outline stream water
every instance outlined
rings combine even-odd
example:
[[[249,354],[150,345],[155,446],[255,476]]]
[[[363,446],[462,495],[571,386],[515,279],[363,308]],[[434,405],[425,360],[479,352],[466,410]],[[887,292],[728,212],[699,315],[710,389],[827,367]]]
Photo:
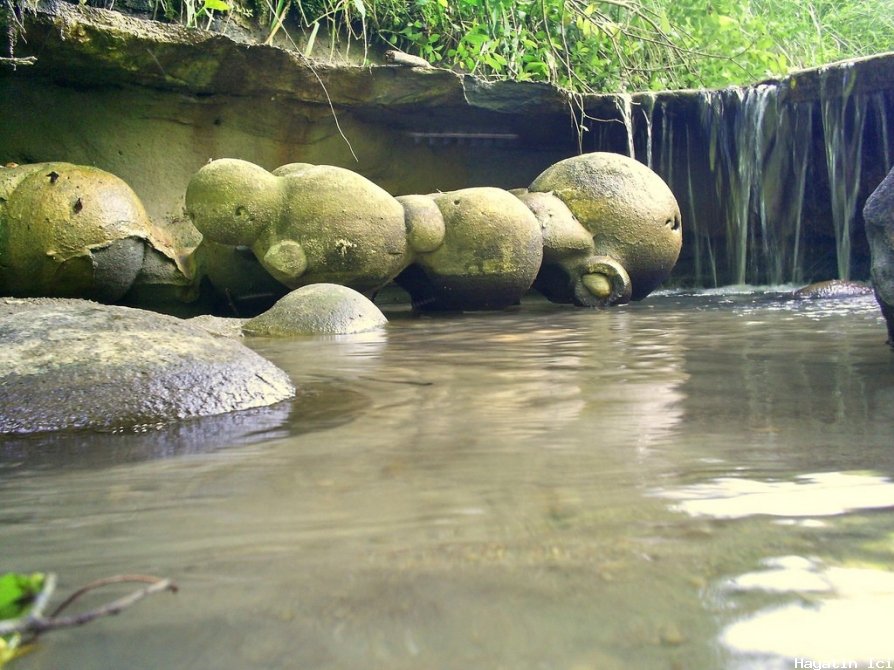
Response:
[[[180,593],[155,595],[114,618],[46,635],[33,652],[13,663],[15,670],[459,669],[556,670],[793,668],[816,662],[894,663],[891,613],[894,609],[894,358],[872,296],[839,301],[789,301],[772,292],[723,290],[694,293],[665,292],[637,304],[602,312],[560,307],[533,299],[502,313],[418,316],[396,311],[383,334],[328,339],[252,340],[248,343],[288,371],[304,391],[296,401],[265,410],[132,434],[37,437],[4,441],[0,467],[0,571],[55,570],[63,594],[95,578],[121,573],[151,573],[175,578]]]

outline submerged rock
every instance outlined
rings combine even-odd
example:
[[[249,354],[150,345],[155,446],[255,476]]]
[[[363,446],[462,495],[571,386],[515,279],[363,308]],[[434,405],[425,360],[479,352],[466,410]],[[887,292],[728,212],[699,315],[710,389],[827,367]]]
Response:
[[[792,295],[798,299],[828,299],[852,297],[871,294],[873,290],[872,286],[864,282],[834,279],[812,283],[794,291]]]
[[[270,405],[293,396],[296,390],[284,372],[237,341],[213,336],[203,330],[174,317],[120,306],[107,306],[81,300],[34,299],[0,299],[0,433],[22,433],[88,428],[105,430],[126,429]]]
[[[306,286],[293,291],[281,299],[270,309],[245,323],[242,329],[246,334],[268,336],[322,335],[354,334],[366,332],[380,328],[387,324],[387,319],[375,304],[357,291],[341,285],[323,283]]]
[[[894,169],[892,169],[867,200],[863,212],[871,256],[871,273],[876,298],[886,321],[888,333],[888,343],[894,348]]]

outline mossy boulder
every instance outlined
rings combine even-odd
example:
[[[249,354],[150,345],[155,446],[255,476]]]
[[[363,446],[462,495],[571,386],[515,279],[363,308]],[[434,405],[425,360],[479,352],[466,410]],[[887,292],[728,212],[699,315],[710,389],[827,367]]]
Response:
[[[388,321],[375,304],[357,291],[341,285],[323,283],[305,286],[291,292],[280,300],[270,309],[245,323],[242,329],[245,334],[266,336],[337,335],[362,333],[382,328]]]
[[[406,230],[409,245],[413,251],[419,253],[433,252],[443,244],[446,232],[444,218],[439,208],[432,198],[424,195],[406,195],[397,197],[398,202],[404,207]]]
[[[415,263],[396,279],[410,293],[417,307],[431,309],[498,309],[517,303],[533,282],[543,257],[543,249],[540,225],[531,211],[509,192],[497,188],[482,187],[466,189],[429,196],[440,212],[444,222],[444,242],[431,252],[417,254]]]
[[[260,263],[275,279],[291,289],[315,283],[339,283],[363,292],[371,292],[387,283],[407,264],[409,255],[403,207],[384,190],[352,171],[337,167],[294,164],[283,166],[271,173],[249,162],[233,159],[221,159],[207,164],[194,175],[187,188],[186,209],[194,224],[208,241],[225,245],[250,247]]]
[[[634,160],[616,154],[588,154],[560,162],[542,173],[528,189],[514,192],[485,187],[425,195],[393,197],[363,177],[342,168],[293,163],[270,172],[243,160],[225,159],[209,162],[192,177],[186,195],[186,211],[204,238],[199,255],[210,282],[229,297],[256,292],[248,285],[263,284],[258,267],[289,289],[323,283],[343,285],[370,295],[393,279],[409,293],[417,309],[498,309],[517,303],[533,284],[553,301],[595,306],[621,303],[644,297],[670,273],[681,247],[680,215],[675,199],[657,174]]]
[[[582,231],[570,222],[565,211],[538,201],[532,201],[545,215],[539,216],[544,227],[545,262],[536,285],[554,301],[588,304],[642,299],[666,279],[676,262],[682,245],[681,217],[677,202],[667,185],[656,173],[637,161],[619,154],[596,152],[573,157],[556,163],[538,176],[527,190],[532,193],[550,194],[559,200],[592,240],[588,249],[582,248]]]
[[[192,280],[185,261],[164,243],[163,236],[149,220],[139,198],[126,183],[114,175],[94,167],[58,162],[49,162],[0,169],[0,294],[15,296],[78,297],[108,302],[118,301],[130,290],[141,274],[148,249],[152,251],[151,263],[165,266],[165,281],[178,285],[181,299],[190,299]]]
[[[270,405],[294,396],[295,389],[287,375],[274,365],[235,340],[214,337],[202,329],[174,317],[120,306],[109,306],[81,300],[0,298],[0,433],[22,433],[76,429],[116,430],[152,425]]]
[[[21,296],[76,296],[108,301],[118,300],[129,289],[141,268],[149,226],[149,221],[138,198],[124,182],[113,175],[95,168],[64,163],[44,163],[2,169],[0,218],[0,293]]]

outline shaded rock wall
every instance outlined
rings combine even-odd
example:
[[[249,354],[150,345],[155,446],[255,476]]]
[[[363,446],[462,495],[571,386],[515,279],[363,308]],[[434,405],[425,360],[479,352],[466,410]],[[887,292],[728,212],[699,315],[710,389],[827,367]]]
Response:
[[[335,165],[355,170],[394,194],[421,193],[475,186],[524,186],[549,165],[581,151],[614,151],[634,156],[664,176],[680,203],[684,222],[684,249],[672,281],[700,285],[802,281],[840,276],[868,278],[868,253],[859,209],[891,165],[894,144],[894,57],[881,57],[800,73],[784,80],[750,88],[625,96],[591,96],[574,101],[550,86],[532,83],[490,83],[444,70],[381,65],[365,67],[315,64],[282,49],[243,43],[223,36],[66,3],[44,2],[24,17],[27,41],[17,44],[16,56],[37,55],[36,65],[0,71],[0,161],[21,163],[54,160],[94,165],[120,176],[134,188],[155,220],[172,222],[182,218],[183,198],[190,176],[210,159],[236,157],[270,168],[293,162]]]
[[[291,162],[338,165],[357,171],[394,194],[431,192],[475,185],[524,186],[549,165],[571,154],[568,115],[552,88],[535,86],[528,90],[531,113],[505,100],[504,86],[483,83],[442,70],[414,70],[397,66],[370,67],[314,65],[278,48],[242,44],[212,33],[137,19],[112,12],[61,3],[43,3],[36,14],[25,15],[27,42],[17,45],[17,56],[39,55],[35,66],[0,71],[1,160],[23,163],[63,156],[70,162],[92,164],[124,178],[144,200],[148,212],[155,217],[178,216],[188,178],[210,159],[235,156],[270,169]],[[563,126],[564,142],[553,135],[556,120]]]

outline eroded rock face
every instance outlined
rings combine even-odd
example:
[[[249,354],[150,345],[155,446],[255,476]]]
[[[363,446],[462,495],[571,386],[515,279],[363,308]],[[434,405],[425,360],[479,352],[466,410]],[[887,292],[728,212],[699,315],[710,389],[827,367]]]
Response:
[[[146,311],[79,300],[30,299],[0,298],[0,433],[22,433],[76,429],[126,429],[270,405],[294,396],[296,390],[284,372],[234,339],[217,338],[179,319]]]
[[[358,292],[344,286],[333,284],[314,284],[294,290],[280,300],[270,309],[245,323],[242,328],[243,332],[250,335],[277,336],[316,335],[334,335],[364,333],[381,328],[387,323],[387,319],[373,302]]]
[[[161,242],[159,233],[150,222],[138,197],[126,183],[114,175],[94,167],[58,162],[48,162],[0,169],[0,294],[16,296],[76,297],[112,302],[120,300],[139,279],[151,281],[143,271],[147,255],[151,267],[181,289],[180,298],[188,294],[191,283],[172,251]]]
[[[573,157],[556,163],[536,178],[529,188],[531,195],[522,197],[537,214],[544,229],[545,262],[535,286],[552,300],[586,305],[615,304],[644,298],[669,275],[678,258],[682,244],[681,216],[677,202],[669,188],[657,174],[636,160],[619,154],[597,152]],[[564,204],[564,208],[535,194],[550,194]]]
[[[892,170],[867,200],[863,212],[871,256],[871,273],[875,295],[886,321],[888,333],[888,343],[894,348],[894,170]]]

